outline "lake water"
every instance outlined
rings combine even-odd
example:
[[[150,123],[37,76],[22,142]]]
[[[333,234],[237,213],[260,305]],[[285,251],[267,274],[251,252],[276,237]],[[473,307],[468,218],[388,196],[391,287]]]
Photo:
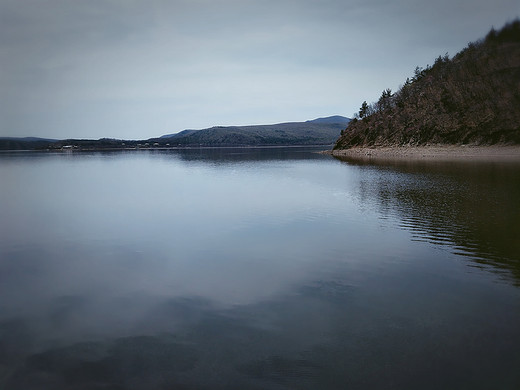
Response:
[[[520,389],[520,165],[512,163],[442,163],[405,161],[382,164],[344,161],[311,152],[312,148],[208,149],[98,153],[2,153],[0,162],[0,389],[285,389]]]

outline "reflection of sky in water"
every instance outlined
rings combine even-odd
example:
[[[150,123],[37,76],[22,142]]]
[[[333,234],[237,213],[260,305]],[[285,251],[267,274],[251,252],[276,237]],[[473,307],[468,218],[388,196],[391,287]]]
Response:
[[[487,256],[477,247],[470,258],[453,255],[458,246],[479,239],[503,259],[505,253],[491,236],[481,236],[479,217],[464,219],[477,201],[484,208],[508,187],[490,174],[492,189],[487,189],[481,175],[473,180],[467,170],[461,173],[344,164],[323,155],[276,151],[182,151],[175,153],[131,153],[3,157],[0,161],[0,179],[9,185],[0,188],[0,373],[13,388],[30,387],[43,380],[39,373],[44,372],[50,388],[80,388],[83,383],[123,383],[129,388],[160,388],[163,383],[187,384],[200,388],[229,388],[226,383],[249,388],[344,388],[333,384],[426,383],[442,386],[438,379],[450,374],[457,385],[496,383],[497,376],[510,372],[505,362],[518,362],[519,291],[508,279],[501,283],[490,273],[469,270],[470,259]],[[513,257],[498,267],[515,273]],[[515,207],[512,202],[494,213],[499,216]],[[468,201],[466,196],[478,187],[478,200]],[[478,367],[469,381],[465,365]],[[514,231],[514,214],[504,226]],[[170,369],[156,362],[167,359]],[[490,221],[496,229],[501,221]],[[409,370],[420,373],[411,378]],[[79,342],[90,342],[88,349]]]
[[[233,163],[217,166],[199,161],[191,165],[182,163],[174,156],[127,155],[117,158],[110,155],[97,158],[87,157],[63,161],[60,157],[40,161],[37,167],[24,160],[9,170],[16,184],[7,189],[10,207],[2,210],[7,230],[4,238],[12,256],[21,258],[7,266],[17,276],[9,279],[12,283],[29,285],[17,291],[20,298],[33,301],[35,297],[27,294],[27,289],[38,289],[36,300],[64,294],[123,296],[133,293],[172,296],[202,296],[225,304],[250,303],[284,290],[311,277],[322,256],[331,256],[336,241],[341,241],[350,228],[346,221],[358,221],[356,229],[370,230],[370,225],[358,224],[363,218],[352,203],[346,202],[340,187],[331,193],[322,183],[334,180],[334,172],[323,172],[323,164],[304,160],[286,163],[280,161]],[[17,302],[11,298],[7,304]]]

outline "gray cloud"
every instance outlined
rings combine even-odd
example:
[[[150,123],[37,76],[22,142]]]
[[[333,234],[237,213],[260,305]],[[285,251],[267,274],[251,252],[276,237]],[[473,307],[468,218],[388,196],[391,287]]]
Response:
[[[454,54],[468,43],[483,36],[493,24],[497,28],[520,14],[517,0],[420,2],[408,0],[388,1],[279,0],[254,1],[250,0],[130,1],[0,0],[0,135],[98,138],[104,136],[123,138],[145,138],[181,130],[220,124],[266,123],[290,120],[303,120],[330,114],[351,115],[363,100],[375,100],[383,88],[397,88],[417,65],[424,66],[440,54]]]

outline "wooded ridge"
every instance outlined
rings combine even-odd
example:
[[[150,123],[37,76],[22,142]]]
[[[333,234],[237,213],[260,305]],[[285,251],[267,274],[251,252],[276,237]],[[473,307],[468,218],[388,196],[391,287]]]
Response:
[[[348,125],[334,146],[334,150],[355,147],[400,146],[415,146],[439,144],[462,145],[520,144],[520,21],[516,20],[504,26],[500,31],[492,29],[485,38],[476,42],[469,43],[467,47],[450,59],[448,54],[438,57],[431,66],[424,68],[417,67],[412,78],[407,79],[395,94],[389,89],[384,90],[378,101],[371,104],[363,102],[359,111]]]

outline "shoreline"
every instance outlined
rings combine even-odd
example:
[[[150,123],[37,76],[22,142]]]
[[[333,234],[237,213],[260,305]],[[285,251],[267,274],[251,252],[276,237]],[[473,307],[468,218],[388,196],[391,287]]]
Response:
[[[332,147],[332,144],[324,145],[316,144],[312,144],[308,145],[256,145],[212,146],[208,145],[188,146],[175,146],[141,147],[88,147],[66,148],[55,148],[33,149],[0,149],[0,153],[33,152],[54,152],[58,153],[62,152],[77,153],[81,152],[124,151],[168,151],[189,150],[212,149],[272,149],[295,148],[319,148]],[[330,150],[324,151],[324,153],[329,154]]]
[[[394,160],[403,159],[447,161],[516,161],[520,162],[520,145],[506,146],[499,146],[495,145],[491,146],[445,145],[437,146],[407,146],[385,147],[353,147],[349,149],[335,150],[326,151],[324,154],[329,154],[335,157],[344,158],[350,158],[368,160],[376,160],[389,159]]]

